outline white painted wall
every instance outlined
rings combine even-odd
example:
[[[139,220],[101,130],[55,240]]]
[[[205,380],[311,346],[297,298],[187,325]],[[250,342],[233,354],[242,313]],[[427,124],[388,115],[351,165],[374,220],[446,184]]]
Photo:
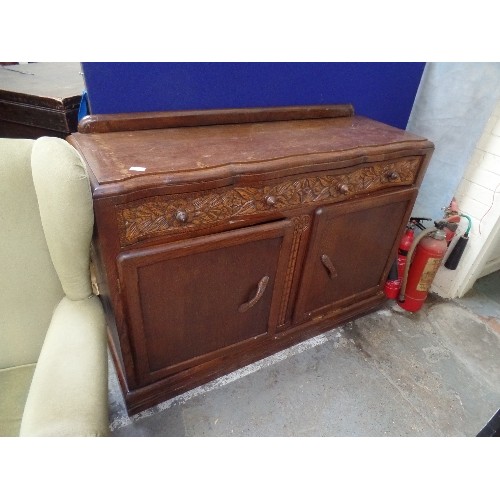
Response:
[[[441,267],[437,274],[431,290],[444,297],[451,298],[464,295],[473,285],[477,278],[500,269],[500,99],[498,99],[495,107],[474,150],[470,161],[456,192],[455,196],[461,211],[472,218],[472,230],[469,236],[469,241],[458,268],[454,271]],[[465,223],[461,225],[459,233],[463,234],[466,227]]]
[[[496,271],[500,270],[500,232],[497,232],[495,237],[492,240],[491,245],[488,252],[485,256],[485,262],[484,266],[480,272],[478,277],[484,276]]]
[[[426,216],[436,220],[443,216],[442,208],[448,205],[452,197],[456,197],[461,211],[473,218],[473,225],[468,244],[457,269],[453,271],[441,267],[430,290],[441,296],[451,298],[463,296],[473,285],[476,278],[500,268],[500,63],[427,63],[408,124],[407,129],[434,142],[435,150],[422,184],[413,212],[413,216]],[[459,229],[458,236],[466,230],[465,219]],[[455,239],[448,253],[452,250]]]

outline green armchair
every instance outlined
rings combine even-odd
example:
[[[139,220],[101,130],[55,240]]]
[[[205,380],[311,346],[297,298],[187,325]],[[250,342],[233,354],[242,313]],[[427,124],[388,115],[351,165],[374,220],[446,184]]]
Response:
[[[93,295],[90,276],[90,246],[94,219],[89,180],[77,151],[62,139],[44,137],[36,140],[20,139],[0,139],[0,431],[0,436],[107,436],[108,430],[107,354],[105,319],[99,297]]]

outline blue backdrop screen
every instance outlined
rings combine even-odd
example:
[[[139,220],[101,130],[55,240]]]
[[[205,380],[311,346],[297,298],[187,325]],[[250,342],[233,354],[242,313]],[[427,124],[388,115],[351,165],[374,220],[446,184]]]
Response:
[[[356,114],[370,117],[400,128],[406,127],[425,64],[426,63],[103,63],[82,63],[91,113],[97,114],[112,113],[253,107],[349,103],[354,105]]]

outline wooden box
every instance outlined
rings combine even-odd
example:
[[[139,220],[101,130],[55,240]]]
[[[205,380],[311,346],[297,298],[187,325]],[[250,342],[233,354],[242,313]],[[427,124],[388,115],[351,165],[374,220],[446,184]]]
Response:
[[[351,105],[163,113],[87,117],[68,140],[79,150],[89,167],[96,219],[93,247],[99,287],[107,314],[111,345],[129,413],[135,413],[372,310],[384,301],[383,288],[434,146],[428,140],[355,114]]]
[[[77,130],[78,118],[78,112],[84,85],[83,77],[81,73],[80,63],[32,63],[19,65],[0,66],[0,137],[23,138],[37,138],[43,136],[54,136],[64,138]]]

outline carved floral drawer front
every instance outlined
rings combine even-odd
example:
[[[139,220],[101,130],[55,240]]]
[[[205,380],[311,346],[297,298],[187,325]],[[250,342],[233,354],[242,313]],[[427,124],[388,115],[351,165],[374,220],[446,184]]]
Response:
[[[352,195],[371,192],[395,185],[410,185],[414,183],[423,157],[407,157],[407,158],[365,165],[349,173],[340,175],[320,173],[257,187],[250,186],[227,188],[209,191],[178,195],[152,197],[127,204],[118,209],[118,218],[121,245],[126,246],[148,238],[177,234],[202,228],[206,228],[225,223],[232,219],[297,208],[304,205],[340,201]]]

